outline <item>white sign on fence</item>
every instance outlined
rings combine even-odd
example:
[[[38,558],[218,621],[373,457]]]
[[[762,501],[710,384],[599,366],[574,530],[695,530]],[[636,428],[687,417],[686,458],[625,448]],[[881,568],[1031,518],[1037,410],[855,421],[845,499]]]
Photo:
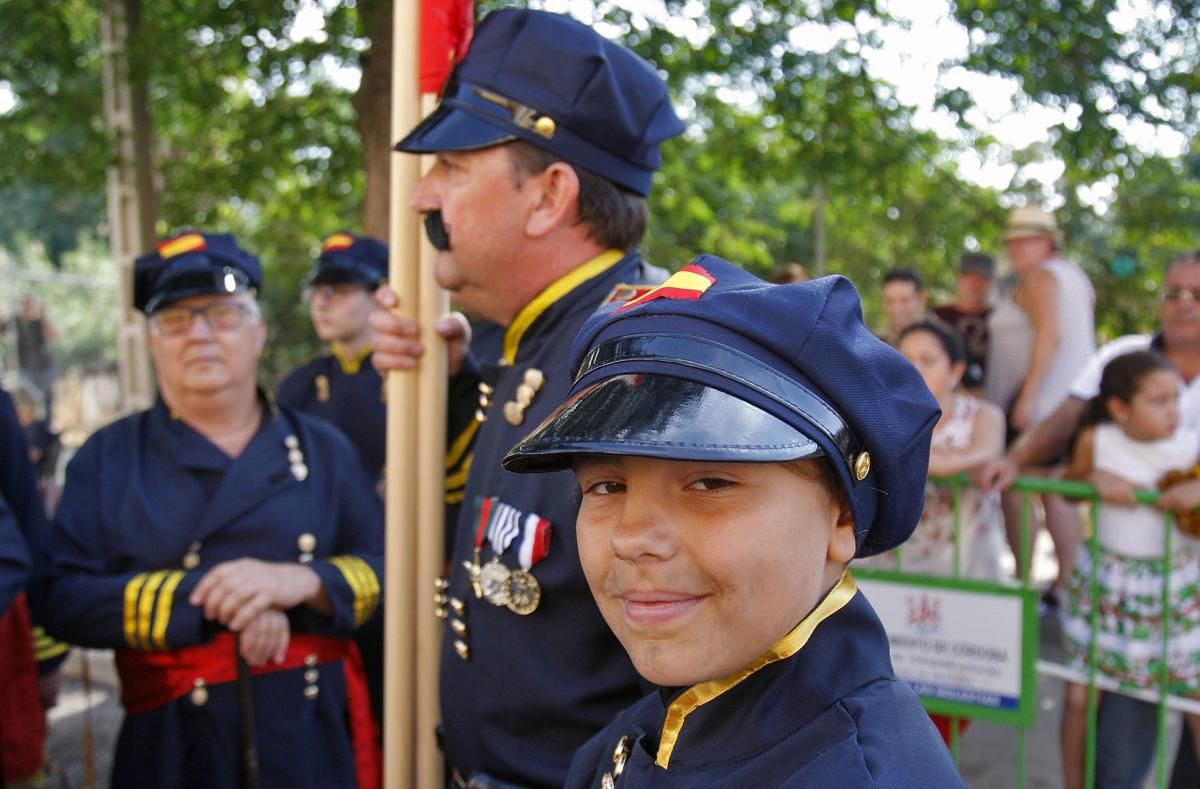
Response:
[[[995,710],[1018,710],[1022,688],[1022,628],[1023,602],[1021,596],[992,592],[925,586],[880,579],[858,577],[857,584],[878,613],[888,634],[895,673],[908,682],[921,697],[957,702]]]

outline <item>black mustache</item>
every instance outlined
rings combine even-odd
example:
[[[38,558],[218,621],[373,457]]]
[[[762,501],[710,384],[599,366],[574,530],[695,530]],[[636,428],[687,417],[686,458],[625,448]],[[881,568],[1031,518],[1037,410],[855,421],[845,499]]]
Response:
[[[445,251],[451,248],[449,230],[444,223],[440,211],[434,210],[424,214],[424,224],[426,233],[433,247],[440,251]]]

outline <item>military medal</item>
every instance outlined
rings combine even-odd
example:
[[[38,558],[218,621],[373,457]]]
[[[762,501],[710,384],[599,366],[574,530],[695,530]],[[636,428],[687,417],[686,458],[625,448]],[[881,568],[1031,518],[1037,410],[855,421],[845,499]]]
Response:
[[[529,615],[537,609],[541,599],[540,584],[530,571],[532,567],[548,555],[550,542],[551,523],[546,519],[532,513],[522,516],[521,528],[522,540],[517,552],[521,569],[511,572],[506,582],[507,599],[506,604],[509,609],[520,615]]]
[[[501,607],[508,605],[508,582],[512,573],[508,567],[501,563],[498,557],[495,557],[483,566],[480,575],[480,582],[484,599],[496,606]]]
[[[472,560],[467,560],[462,563],[468,574],[468,580],[477,599],[483,597],[483,592],[481,584],[481,549],[488,521],[489,514],[493,499],[487,498],[479,500],[479,521],[477,526]]]
[[[541,594],[540,585],[534,576],[526,570],[521,569],[510,572],[505,582],[505,605],[513,612],[522,615],[532,614],[537,608],[540,602]]]

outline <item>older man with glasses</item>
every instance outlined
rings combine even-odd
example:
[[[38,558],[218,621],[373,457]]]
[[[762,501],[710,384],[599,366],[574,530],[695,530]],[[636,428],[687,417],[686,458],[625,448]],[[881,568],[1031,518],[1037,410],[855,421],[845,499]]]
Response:
[[[374,732],[353,633],[371,617],[380,597],[382,575],[382,516],[380,503],[349,441],[325,422],[270,403],[257,388],[257,364],[268,334],[254,296],[261,283],[261,264],[228,234],[187,233],[165,241],[134,264],[134,302],[147,316],[160,396],[154,408],[125,418],[95,433],[72,460],[50,541],[47,572],[39,587],[39,605],[48,630],[71,643],[115,650],[126,716],[113,761],[114,787],[237,786],[348,787],[378,780]]]
[[[988,491],[1010,486],[1022,467],[1036,465],[1064,451],[1077,428],[1088,401],[1098,393],[1101,374],[1107,362],[1123,354],[1152,348],[1164,354],[1184,379],[1181,401],[1181,426],[1200,430],[1200,249],[1177,256],[1167,268],[1160,294],[1160,329],[1152,334],[1134,334],[1120,337],[1099,348],[1073,382],[1068,396],[1051,415],[1028,430],[1009,450],[1006,457],[983,464],[974,475],[976,484]],[[1157,706],[1113,693],[1106,693],[1100,709],[1096,772],[1098,786],[1139,786],[1154,756],[1154,744],[1157,733]],[[1160,498],[1160,505],[1179,514],[1200,506],[1200,480],[1177,486]],[[1191,748],[1191,739],[1185,730],[1172,786],[1200,786],[1200,772]]]

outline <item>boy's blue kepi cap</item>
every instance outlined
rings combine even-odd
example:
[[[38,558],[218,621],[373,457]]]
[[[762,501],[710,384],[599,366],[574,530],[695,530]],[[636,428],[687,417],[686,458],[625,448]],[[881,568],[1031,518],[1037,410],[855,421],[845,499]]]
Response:
[[[652,174],[661,164],[659,144],[684,130],[671,105],[666,85],[648,62],[571,18],[547,12],[521,9],[500,9],[488,15],[478,27],[466,57],[452,72],[437,109],[395,146],[397,150],[415,153],[479,149],[521,139],[644,196],[650,193]]]
[[[258,290],[262,283],[262,270],[258,258],[241,248],[230,233],[213,233],[186,232],[161,241],[155,250],[138,258],[134,265],[134,307],[148,314],[176,300],[190,296],[209,294],[229,294]]]
[[[360,284],[372,291],[388,277],[388,250],[386,245],[376,238],[344,232],[339,232],[330,236],[322,243],[321,252],[304,283],[306,287],[312,285],[346,283]]]
[[[825,456],[841,483],[854,514],[861,557],[897,546],[911,534],[922,512],[932,430],[939,417],[939,407],[914,367],[864,325],[859,296],[847,278],[833,276],[787,285],[772,285],[719,258],[702,255],[660,286],[631,301],[605,305],[585,323],[571,350],[576,379],[566,402],[504,458],[504,468],[517,472],[558,470],[569,467],[574,454],[621,454],[687,460],[778,462]]]

